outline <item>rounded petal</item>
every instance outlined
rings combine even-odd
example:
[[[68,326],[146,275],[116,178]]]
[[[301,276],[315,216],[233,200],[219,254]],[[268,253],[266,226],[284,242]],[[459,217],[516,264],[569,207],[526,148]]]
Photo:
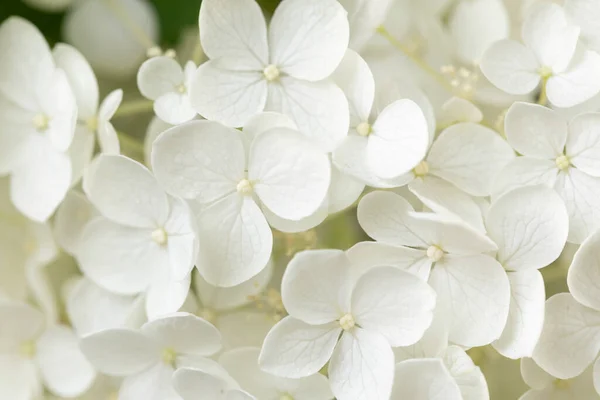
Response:
[[[155,140],[152,150],[152,167],[157,180],[171,194],[188,199],[196,199],[203,203],[209,203],[222,198],[235,191],[237,183],[244,178],[244,171],[246,167],[246,160],[243,143],[237,131],[212,121],[193,121],[170,129]]]
[[[282,76],[279,84],[269,86],[269,93],[266,110],[283,113],[291,117],[301,133],[309,137],[322,147],[324,152],[331,152],[340,144],[347,135],[349,124],[349,111],[348,102],[342,90],[329,80],[314,82],[303,81],[287,76]]]
[[[413,399],[434,400],[462,400],[463,398],[456,382],[450,374],[441,359],[413,359],[400,362],[396,365],[394,389],[391,396],[391,400]]]
[[[556,182],[559,171],[554,161],[530,157],[517,157],[508,163],[499,173],[493,185],[492,194],[496,197],[512,190],[526,186],[535,185],[541,185],[552,188]]]
[[[269,39],[270,61],[284,72],[295,78],[312,81],[316,81],[324,79],[331,75],[342,59],[348,46],[349,40],[349,24],[346,11],[337,1],[329,0],[292,0],[280,4],[275,11],[269,27]]]
[[[81,395],[90,388],[96,376],[94,368],[84,356],[79,348],[79,340],[72,330],[64,326],[59,325],[50,328],[41,336],[36,345],[36,358],[40,371],[42,379],[48,389],[57,395],[70,398]]]
[[[600,178],[593,177],[588,175],[576,168],[570,168],[567,172],[559,173],[554,188],[565,202],[569,215],[569,234],[568,241],[574,243],[581,243],[590,235],[600,227],[600,202],[597,201],[600,197]]]
[[[75,254],[79,247],[82,233],[85,227],[90,220],[98,215],[97,212],[92,205],[82,193],[72,190],[67,195],[58,209],[54,221],[54,236],[59,245],[70,254]]]
[[[600,55],[593,51],[586,51],[574,66],[565,72],[554,76],[549,79],[546,87],[548,99],[554,106],[563,108],[572,107],[582,103],[590,99],[600,92],[600,78],[596,73],[600,67]]]
[[[159,268],[164,268],[168,266],[168,256],[167,251],[152,240],[152,231],[126,227],[114,223],[102,217],[98,217],[85,226],[76,256],[82,270],[89,279],[103,288],[112,292],[127,295],[140,293],[147,289]]]
[[[550,374],[561,379],[569,379],[582,373],[596,358],[600,349],[600,312],[590,309],[580,304],[568,293],[560,293],[547,300],[543,330],[533,354],[533,358],[537,364]]]
[[[176,91],[178,86],[182,84],[184,79],[182,68],[177,61],[170,57],[164,56],[150,58],[140,66],[137,76],[137,84],[140,91],[143,96],[149,99],[154,100],[167,93]]]
[[[385,338],[377,333],[359,328],[356,328],[350,332],[344,332],[332,355],[328,370],[331,388],[336,398],[342,399],[371,400],[386,400],[390,398],[394,376],[394,354],[389,344]]]
[[[542,330],[544,317],[545,296],[544,281],[539,271],[535,270],[526,270],[528,271],[509,272],[508,277],[510,282],[511,296],[509,313],[507,323],[499,339],[492,343],[494,347],[503,356],[513,359],[518,359],[531,356],[536,345]]]
[[[581,29],[581,38],[593,49],[597,51],[600,50],[600,30],[596,22],[600,17],[600,8],[594,0],[569,0],[564,3],[564,8],[568,18],[576,23]]]
[[[122,383],[118,395],[119,400],[135,400],[139,399],[152,400],[181,400],[173,386],[172,377],[175,369],[170,365],[161,362],[135,375],[125,378]]]
[[[331,172],[331,180],[329,188],[327,200],[329,213],[337,213],[349,207],[357,201],[365,188],[365,184],[350,175],[343,172],[334,165],[332,165]]]
[[[276,128],[262,134],[257,137],[252,144],[250,151],[248,167],[248,179],[253,182],[254,190],[263,204],[281,218],[296,220],[309,216],[317,210],[325,198],[330,184],[330,162],[326,154],[322,152],[306,138],[297,132],[281,128]]]
[[[148,125],[144,138],[144,159],[146,166],[151,167],[151,156],[153,144],[156,139],[164,132],[173,126],[163,121],[159,118],[154,116]]]
[[[267,82],[262,73],[257,71],[236,71],[228,69],[218,60],[211,60],[201,65],[193,76],[189,89],[190,101],[193,109],[206,119],[220,122],[228,126],[237,127],[243,126],[252,116],[264,110],[267,99]]]
[[[595,309],[600,310],[600,230],[591,235],[584,241],[575,254],[571,265],[568,270],[567,281],[569,289],[573,297],[580,303],[588,307]]]
[[[342,330],[337,322],[321,325],[309,325],[288,315],[274,326],[265,338],[259,358],[259,364],[262,370],[274,375],[290,378],[302,378],[316,373],[325,365],[332,355],[340,334]],[[380,341],[386,341],[381,336]]]
[[[480,123],[483,119],[483,115],[480,109],[470,101],[459,97],[452,97],[442,105],[440,120],[440,124],[451,124],[465,122]]]
[[[70,45],[62,43],[58,43],[52,50],[53,58],[56,66],[65,72],[71,88],[75,97],[78,110],[78,120],[85,120],[95,117],[99,104],[99,93],[98,82],[92,69],[85,57],[74,47]]]
[[[162,226],[168,217],[169,207],[167,196],[149,170],[141,164],[124,156],[116,155],[100,155],[96,159],[84,177],[84,189],[90,200],[103,216],[115,222],[133,227],[155,229]]]
[[[475,196],[488,196],[491,192],[493,183],[500,170],[508,164],[515,156],[511,147],[497,133],[486,127],[472,123],[460,123],[447,128],[440,134],[431,147],[427,159],[431,173],[455,185],[469,194]]]
[[[286,128],[292,130],[297,130],[296,125],[289,116],[275,112],[262,112],[250,118],[243,128],[242,134],[246,149],[249,153],[251,144],[258,135],[275,128]]]
[[[350,280],[348,273],[348,260],[343,251],[339,250],[309,250],[296,253],[288,265],[282,279],[281,288],[282,301],[288,313],[293,317],[310,324],[323,324],[339,319],[345,312],[349,312]]]
[[[265,19],[259,5],[253,0],[207,0],[202,3],[200,10],[199,24],[202,28],[200,34],[202,49],[209,58],[222,60],[228,64],[235,65],[235,69],[246,70],[261,70],[268,64],[269,52],[267,38],[267,32]]]
[[[359,278],[353,290],[351,310],[357,324],[363,328],[383,335],[393,347],[411,345],[418,341],[432,322],[436,299],[435,291],[418,277],[393,267],[378,267],[370,270]]]
[[[367,165],[375,175],[385,179],[395,178],[408,172],[418,164],[425,157],[429,143],[429,138],[427,122],[423,113],[417,104],[411,100],[403,99],[394,102],[387,106],[378,116],[372,127],[372,132],[368,138],[366,161]]]
[[[283,219],[265,207],[262,210],[270,226],[278,231],[288,233],[292,233],[305,232],[318,226],[329,216],[327,201],[324,201],[316,211],[310,215],[299,220]]]
[[[221,349],[221,336],[218,330],[211,324],[205,320],[192,314],[181,312],[161,317],[148,322],[141,327],[141,332],[155,341],[161,346],[173,349],[176,353],[190,354],[204,356],[209,356],[214,354]]]
[[[4,323],[0,328],[0,347],[3,352],[10,351],[15,351],[23,341],[36,340],[38,336],[43,332],[45,322],[44,316],[40,311],[25,303],[8,301],[4,301],[0,303],[0,317],[5,321],[10,321],[10,323]]]
[[[146,314],[150,320],[169,314],[173,313],[183,308],[189,293],[191,282],[191,273],[185,277],[178,279],[174,276],[173,272],[165,268],[160,268],[155,275],[147,291],[145,303]]]
[[[487,255],[461,256],[446,255],[433,269],[430,275],[429,284],[436,290],[438,298],[437,304],[441,309],[441,315],[448,319],[449,327],[449,341],[464,346],[470,347],[486,345],[499,338],[506,323],[509,311],[510,297],[510,285],[505,271],[497,261]]]
[[[151,340],[141,333],[137,331],[125,329],[110,329],[101,331],[82,337],[80,341],[80,348],[84,355],[97,370],[105,374],[116,376],[126,376],[136,374],[145,370],[155,364],[160,362],[160,349]]]
[[[91,162],[93,157],[96,138],[95,137],[94,132],[90,131],[86,126],[78,125],[76,127],[74,136],[68,151],[69,156],[71,160],[71,178],[72,186],[79,182],[84,174],[85,170]]]
[[[239,348],[223,353],[219,358],[219,362],[227,371],[236,382],[245,390],[262,399],[278,398],[281,392],[288,393],[296,398],[295,394],[285,390],[283,386],[288,382],[292,382],[297,385],[302,381],[277,377],[264,372],[259,368],[258,361],[260,349],[253,347],[247,347],[243,348]]]
[[[479,367],[478,368],[470,357],[461,347],[454,345],[450,345],[446,350],[443,359],[446,367],[455,380],[461,392],[463,399],[467,400],[474,399],[489,399],[489,391],[485,377]]]
[[[375,98],[375,83],[373,75],[368,65],[365,61],[359,54],[352,50],[348,49],[342,61],[331,77],[334,81],[344,92],[348,100],[350,111],[350,127],[354,128],[361,123],[368,121]]]
[[[517,152],[530,157],[555,160],[554,159],[562,154],[567,140],[568,129],[566,120],[557,112],[548,108],[535,104],[520,102],[516,102],[510,108],[505,117],[505,133],[510,144]]]
[[[67,154],[57,152],[45,136],[33,135],[28,137],[26,157],[22,160],[23,164],[14,170],[11,176],[10,193],[11,200],[17,209],[27,217],[39,222],[46,221],[54,212],[66,195],[71,183],[71,163]]]
[[[586,113],[576,116],[569,124],[569,133],[566,145],[566,154],[570,162],[580,170],[592,176],[600,177],[600,135],[596,134],[600,131],[600,113]]]
[[[191,107],[189,95],[171,92],[162,95],[154,102],[154,110],[157,116],[170,124],[176,125],[186,122],[192,119],[196,116],[196,111]]]
[[[40,378],[38,369],[35,363],[18,355],[6,354],[0,355],[0,368],[3,372],[0,376],[0,397],[8,399],[31,399],[40,398],[43,394],[44,388]]]
[[[554,190],[543,186],[526,186],[508,192],[492,203],[486,218],[486,226],[489,237],[498,245],[497,258],[504,268],[511,271],[520,271],[528,269],[538,269],[549,265],[559,257],[566,243],[569,229],[569,217],[564,203]]]
[[[271,230],[263,214],[252,198],[234,193],[213,204],[201,213],[198,220],[199,256],[196,266],[205,280],[215,286],[231,287],[242,283],[253,277],[265,268],[271,255],[273,239]]]
[[[537,71],[540,65],[531,50],[520,43],[512,40],[501,40],[491,45],[484,54],[480,66],[483,73],[490,82],[503,91],[511,94],[522,95],[532,92],[538,85],[540,81],[540,77]]]
[[[224,395],[228,390],[229,386],[227,382],[220,378],[200,370],[188,368],[179,368],[173,375],[173,384],[176,391],[181,396],[183,400],[193,400],[198,399],[199,394],[207,399],[222,400],[227,399]]]
[[[521,375],[525,383],[530,387],[537,390],[541,390],[551,385],[555,379],[552,375],[549,374],[537,365],[533,359],[528,357],[525,357],[520,360],[520,367]]]

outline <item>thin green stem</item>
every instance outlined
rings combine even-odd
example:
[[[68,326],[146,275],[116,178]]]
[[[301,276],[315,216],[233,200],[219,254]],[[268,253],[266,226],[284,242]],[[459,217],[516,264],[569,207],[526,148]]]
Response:
[[[153,110],[153,101],[145,99],[141,99],[123,103],[119,108],[114,115],[114,117],[121,117],[134,115],[136,114],[149,112]]]

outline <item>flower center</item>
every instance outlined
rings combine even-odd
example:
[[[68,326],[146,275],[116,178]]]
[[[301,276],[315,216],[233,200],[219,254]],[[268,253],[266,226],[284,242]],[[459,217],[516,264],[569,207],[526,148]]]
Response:
[[[285,393],[280,396],[279,400],[294,400],[293,395],[292,397],[289,393]]]
[[[98,120],[97,116],[91,116],[86,122],[86,126],[88,130],[92,131],[96,131],[98,127]]]
[[[414,173],[416,177],[421,177],[426,176],[429,172],[429,168],[428,163],[424,160],[423,160],[413,169],[413,173]]]
[[[342,329],[346,331],[352,329],[355,325],[355,321],[352,315],[350,314],[346,314],[340,318],[339,323]]]
[[[166,232],[163,228],[157,228],[151,234],[153,241],[162,246],[166,245],[168,241],[168,236]]]
[[[538,69],[538,73],[542,78],[547,79],[553,75],[553,72],[551,67],[545,66],[543,66]]]
[[[361,136],[365,137],[369,135],[372,131],[371,125],[367,122],[361,122],[356,128],[357,133]]]
[[[187,93],[187,89],[184,83],[181,83],[175,87],[176,91],[181,94],[185,94]]]
[[[439,247],[435,245],[431,245],[427,250],[426,254],[429,259],[433,262],[437,262],[441,260],[442,259],[444,255],[444,251]]]
[[[244,178],[244,179],[240,180],[237,185],[236,188],[237,192],[243,195],[249,195],[253,192],[253,188],[252,184],[249,180]]]
[[[41,132],[45,131],[49,128],[50,118],[50,117],[43,113],[39,113],[34,116],[33,121],[32,121],[35,128],[37,130]]]
[[[171,348],[164,348],[162,352],[162,359],[163,363],[167,365],[174,366],[176,359],[177,355],[175,351]]]
[[[36,353],[36,346],[35,342],[31,341],[27,341],[22,343],[21,342],[19,349],[19,353],[24,357],[30,359],[34,357]]]
[[[555,387],[558,389],[565,390],[569,388],[570,388],[571,384],[569,380],[557,379],[556,378],[553,382],[554,387]]]
[[[267,81],[272,81],[277,80],[280,76],[280,72],[276,65],[271,64],[264,68],[263,73]]]
[[[558,157],[557,157],[555,161],[556,166],[561,170],[565,170],[568,169],[571,164],[569,159],[566,155],[562,155]]]

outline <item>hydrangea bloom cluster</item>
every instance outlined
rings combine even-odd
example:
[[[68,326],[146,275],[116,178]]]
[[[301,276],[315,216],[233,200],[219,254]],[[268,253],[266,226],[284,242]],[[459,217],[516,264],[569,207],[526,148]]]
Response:
[[[484,0],[282,0],[272,15],[266,15],[255,0],[202,0],[193,52],[163,50],[142,39],[147,58],[124,59],[120,75],[136,68],[138,95],[112,87],[103,98],[95,72],[116,68],[83,37],[51,47],[39,30],[27,20],[12,16],[0,24],[0,392],[5,400],[489,400],[494,374],[490,359],[519,360],[524,389],[492,398],[600,400],[600,2],[593,0],[538,1]],[[97,8],[99,18],[121,18],[138,6],[138,1],[112,0],[109,6],[92,0],[71,6],[67,37]],[[119,118],[146,113],[154,118],[141,124],[145,137],[125,133],[133,124],[121,124]],[[155,26],[135,26],[136,18],[125,18],[130,35],[155,35]],[[48,9],[67,6],[70,1],[29,0]]]

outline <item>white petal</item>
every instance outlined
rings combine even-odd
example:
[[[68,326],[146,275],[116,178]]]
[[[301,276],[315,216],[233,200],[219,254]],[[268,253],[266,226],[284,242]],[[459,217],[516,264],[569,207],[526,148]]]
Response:
[[[449,321],[449,340],[454,343],[469,347],[485,345],[500,337],[509,313],[510,293],[509,281],[503,268],[497,261],[487,255],[463,256],[446,255],[432,270],[428,283],[436,290],[438,297],[437,305],[443,309],[442,313]]]
[[[463,220],[478,231],[484,231],[484,227],[482,213],[481,209],[474,199],[453,185],[439,178],[432,176],[426,176],[425,178],[413,180],[408,186],[411,192],[424,204],[429,208],[435,212],[455,219],[457,218]]]
[[[80,336],[106,329],[125,327],[134,327],[145,315],[143,308],[141,306],[141,298],[137,297],[120,295],[109,292],[103,289],[84,278],[79,281],[69,294],[66,301],[66,308],[69,319],[73,327]]]
[[[280,217],[288,219],[297,220],[308,216],[315,212],[324,200],[328,190],[330,181],[330,162],[325,154],[305,137],[298,133],[284,128],[275,128],[258,136],[251,145],[248,167],[248,179],[254,183],[254,190],[261,201],[272,211]]]
[[[152,147],[154,142],[161,134],[173,126],[166,123],[159,118],[154,116],[148,125],[144,138],[144,160],[147,167],[151,168],[151,159]]]
[[[141,332],[155,341],[161,346],[170,348],[179,353],[206,356],[212,355],[220,350],[221,346],[220,342],[221,338],[219,331],[211,324],[203,319],[188,313],[175,313],[148,322],[141,327]]]
[[[530,387],[534,389],[541,390],[551,385],[555,379],[552,375],[549,374],[537,365],[533,359],[528,357],[523,357],[520,362],[520,369],[522,377],[525,383]]]
[[[136,375],[130,376],[123,380],[118,396],[119,400],[136,400],[140,399],[151,400],[180,400],[180,396],[176,393],[172,383],[172,378],[174,371],[173,367],[164,363],[159,363]]]
[[[493,185],[492,194],[496,197],[517,188],[533,185],[541,185],[552,188],[556,181],[559,171],[554,161],[530,157],[517,157],[508,163],[499,173]]]
[[[40,311],[25,303],[6,301],[0,302],[0,317],[5,321],[10,321],[10,323],[3,323],[0,332],[0,347],[3,352],[11,351],[18,347],[24,341],[35,340],[42,332],[44,328],[44,316]]]
[[[333,353],[329,366],[329,376],[331,388],[336,398],[352,400],[386,400],[390,398],[392,388],[394,372],[394,357],[391,347],[384,337],[376,333],[356,327],[354,330],[343,333],[341,338]]]
[[[262,73],[257,71],[236,71],[228,69],[218,60],[211,60],[201,65],[194,75],[189,88],[191,105],[202,116],[207,119],[220,122],[226,125],[236,127],[242,126],[254,115],[264,110],[267,99],[267,82]]]
[[[331,172],[331,180],[329,188],[327,200],[329,213],[337,213],[349,207],[357,201],[364,190],[366,184],[343,172],[334,165],[332,165]]]
[[[191,281],[191,274],[179,279],[174,276],[173,272],[163,267],[159,268],[148,288],[146,296],[145,307],[147,316],[151,320],[177,311],[183,308],[185,302],[188,297]]]
[[[54,235],[59,245],[64,249],[71,254],[75,254],[79,246],[82,233],[87,223],[94,217],[98,215],[96,210],[82,193],[72,190],[67,195],[58,209],[54,221]]]
[[[348,12],[348,17],[350,25],[350,42],[349,47],[357,51],[362,50],[369,41],[376,33],[376,28],[384,22],[391,5],[392,1],[385,0],[375,3],[368,1],[342,0],[340,2]]]
[[[86,126],[78,125],[76,127],[74,136],[68,151],[69,156],[71,160],[72,176],[71,175],[72,185],[78,183],[84,174],[85,170],[92,160],[95,144],[95,137],[94,132],[90,131]]]
[[[348,257],[352,264],[352,270],[357,275],[364,273],[374,267],[383,266],[392,266],[406,271],[416,276],[425,281],[428,279],[432,263],[426,255],[426,251],[402,246],[394,246],[383,243],[367,241],[369,242],[359,242],[346,251]]]
[[[524,95],[534,90],[538,85],[540,81],[540,77],[536,71],[539,67],[539,64],[531,50],[520,43],[513,40],[502,40],[491,45],[484,54],[481,63],[481,70],[487,79],[497,87],[507,93]]]
[[[569,228],[569,217],[564,203],[554,190],[543,186],[527,186],[510,191],[491,204],[486,219],[486,226],[489,237],[498,245],[497,258],[504,268],[511,271],[521,271],[527,269],[537,269],[547,266],[557,259],[565,246]]]
[[[218,400],[226,399],[225,394],[228,390],[228,383],[218,377],[202,371],[188,368],[179,368],[173,375],[173,385],[178,394],[185,400],[195,400],[202,396],[202,398]]]
[[[138,373],[146,369],[159,362],[160,350],[151,340],[138,331],[123,329],[111,329],[101,331],[82,337],[80,343],[80,347],[85,356],[98,371],[109,375],[120,376],[126,376]]]
[[[457,384],[440,359],[414,359],[401,362],[396,365],[394,389],[392,393],[391,400],[401,400],[405,399],[424,400],[462,400],[463,398]]]
[[[270,228],[264,216],[252,198],[234,193],[215,203],[203,211],[199,217],[199,256],[197,266],[201,274],[206,281],[216,286],[228,287],[238,285],[259,273],[266,265],[271,255],[273,238]]]
[[[250,118],[243,128],[242,134],[246,147],[246,151],[249,152],[251,144],[258,135],[275,128],[287,128],[291,130],[297,130],[296,124],[286,115],[274,112],[262,112]]]
[[[581,29],[581,36],[591,48],[597,51],[600,50],[600,30],[596,22],[600,16],[600,9],[594,0],[570,0],[565,2],[564,7],[567,17],[576,23]]]
[[[78,116],[79,120],[86,120],[95,116],[99,105],[99,95],[98,82],[92,69],[85,57],[74,47],[70,45],[62,43],[58,43],[52,50],[53,58],[57,67],[62,69],[66,74],[75,97],[78,110]]]
[[[510,27],[509,15],[503,2],[498,0],[482,0],[471,2],[460,2],[453,11],[450,18],[449,27],[453,38],[457,46],[456,50],[458,55],[464,62],[469,63],[478,64],[487,48],[495,42],[508,38]]]
[[[167,196],[147,168],[141,164],[124,156],[114,155],[99,155],[84,177],[84,188],[92,204],[99,210],[102,215],[111,220],[128,226],[153,229],[161,226],[166,221],[169,211],[169,206]]]
[[[600,176],[600,136],[596,134],[600,131],[600,113],[586,113],[576,116],[569,124],[569,133],[566,145],[566,154],[572,164],[582,171],[592,176]]]
[[[413,168],[425,157],[429,143],[429,138],[427,122],[419,106],[411,100],[406,99],[396,101],[386,107],[378,116],[372,127],[372,132],[368,139],[366,158],[367,165],[375,175],[385,179],[389,179],[397,177],[408,172]]]
[[[287,381],[299,383],[299,380],[291,380],[274,376],[266,373],[261,370],[258,365],[258,360],[260,349],[253,347],[233,349],[224,353],[220,356],[218,361],[241,387],[261,399],[278,398],[280,392],[285,392],[281,384]],[[288,392],[291,396],[293,394]]]
[[[439,122],[442,126],[445,124],[451,124],[463,122],[467,122],[480,123],[483,119],[483,114],[479,108],[468,100],[458,97],[452,97],[442,105],[441,114],[439,118]]]
[[[262,370],[281,377],[300,378],[308,376],[318,372],[330,358],[336,345],[341,329],[337,322],[321,325],[310,325],[289,316],[283,319],[273,327],[266,337],[259,358],[259,363]]]
[[[80,245],[76,255],[82,270],[86,276],[96,284],[112,292],[123,294],[135,294],[146,290],[158,268],[168,266],[168,252],[152,240],[152,231],[125,227],[114,223],[102,217],[98,217],[86,225],[82,235]]]
[[[140,91],[143,96],[149,99],[154,100],[167,93],[176,91],[178,85],[182,84],[184,78],[182,69],[178,62],[172,58],[164,56],[150,58],[140,66],[137,76],[137,84]]]
[[[296,254],[289,263],[284,274],[281,285],[281,292],[283,303],[288,313],[295,318],[311,324],[324,324],[340,318],[344,313],[349,312],[350,300],[350,278],[348,272],[348,259],[341,250],[308,250]]]
[[[474,123],[460,123],[445,129],[438,137],[432,145],[427,158],[431,173],[455,185],[469,194],[475,196],[486,196],[490,194],[494,180],[503,167],[514,158],[514,151],[498,134],[490,129]]]
[[[329,215],[328,209],[327,198],[315,212],[310,215],[299,220],[284,219],[278,216],[267,208],[265,206],[262,210],[270,226],[275,229],[281,232],[290,233],[306,232],[307,231],[314,228],[322,223]]]
[[[331,75],[342,59],[348,46],[349,38],[349,25],[346,12],[337,1],[329,0],[288,0],[277,7],[270,24],[269,33],[270,61],[284,72],[295,78],[316,81],[326,78]]]
[[[595,360],[600,350],[600,313],[581,305],[568,293],[560,293],[547,300],[545,314],[544,327],[541,336],[533,354],[533,358],[539,366],[552,375],[561,379],[567,379],[579,375]]]
[[[368,122],[375,96],[375,81],[368,65],[362,57],[352,50],[348,49],[342,61],[332,76],[332,78],[335,82],[344,92],[348,100],[350,111],[350,126],[354,128],[359,124],[363,122]]]
[[[121,89],[117,89],[107,95],[101,104],[98,113],[98,127],[97,132],[98,140],[102,153],[109,154],[120,154],[120,146],[117,133],[110,120],[113,117],[122,101],[123,92]]]
[[[506,326],[499,339],[493,343],[494,348],[501,354],[508,358],[517,359],[531,356],[541,333],[543,325],[545,300],[544,281],[539,271],[535,270],[526,270],[528,271],[511,272],[507,274],[510,282],[511,292],[510,308]]]
[[[413,275],[392,267],[378,267],[369,271],[360,277],[352,293],[352,313],[358,325],[363,328],[383,335],[393,347],[411,345],[420,339],[425,331],[431,324],[436,301],[436,294],[426,283]]]
[[[516,102],[510,108],[505,117],[505,131],[508,141],[516,151],[526,156],[547,159],[554,159],[563,153],[563,150],[566,143],[568,130],[566,121],[555,111],[539,105],[521,102]]]
[[[202,3],[200,11],[199,24],[202,28],[200,36],[203,50],[209,58],[218,58],[240,69],[247,70],[253,69],[258,71],[267,65],[269,53],[265,19],[260,8],[254,0],[230,0],[226,1],[212,0],[207,0]]]
[[[580,243],[592,233],[600,227],[600,178],[596,178],[588,175],[575,168],[571,168],[567,171],[559,174],[554,187],[564,201],[569,214],[570,226],[568,241],[574,243]]]
[[[123,99],[123,89],[116,89],[111,92],[105,97],[100,105],[98,112],[98,119],[101,120],[108,121],[113,118]]]
[[[76,101],[68,81],[65,73],[61,69],[56,69],[51,82],[41,90],[39,90],[37,95],[39,104],[36,108],[49,117],[48,129],[44,132],[44,136],[49,138],[54,148],[59,151],[66,151],[69,147],[73,139],[77,118],[77,108]]]
[[[347,100],[342,90],[329,80],[314,82],[303,81],[285,76],[280,78],[280,84],[270,85],[266,110],[278,112],[285,114],[292,118],[301,133],[308,136],[321,146],[325,152],[333,151],[342,141],[348,132],[349,122],[349,109]]]
[[[600,309],[600,300],[599,296],[600,292],[600,231],[597,231],[588,237],[579,248],[574,257],[571,265],[568,270],[567,281],[569,289],[573,297],[580,303],[588,307],[595,309]]]
[[[174,125],[186,122],[192,119],[196,116],[196,112],[191,105],[189,95],[171,92],[162,95],[154,102],[154,110],[157,116],[166,122]]]
[[[547,83],[547,95],[550,102],[557,107],[571,107],[582,103],[594,97],[600,90],[600,79],[595,72],[600,68],[600,55],[592,51],[586,51],[577,64],[565,72],[550,78]]]
[[[219,199],[235,191],[237,183],[244,178],[244,170],[246,166],[246,158],[242,141],[237,131],[212,121],[193,121],[170,129],[154,141],[152,152],[152,168],[157,179],[164,188],[171,194],[188,199],[196,199],[203,203],[209,203]]]
[[[475,365],[473,361],[465,351],[460,346],[452,345],[447,348],[443,358],[446,367],[455,380],[460,390],[464,400],[468,400],[489,399],[489,392],[486,380],[480,368]]]
[[[96,373],[93,367],[81,352],[78,346],[80,341],[71,329],[60,325],[49,328],[40,338],[36,345],[36,358],[42,378],[47,388],[55,394],[65,397],[74,397],[82,394],[89,389],[96,377]]]
[[[71,183],[71,165],[69,157],[64,153],[60,153],[53,149],[51,143],[45,136],[37,135],[28,136],[27,147],[27,154],[23,160],[23,164],[13,171],[11,178],[10,193],[12,202],[19,211],[35,221],[42,222],[47,220],[65,197]]]
[[[170,197],[171,214],[163,227],[168,236],[166,246],[168,251],[170,272],[175,280],[179,280],[187,277],[193,268],[197,257],[198,247],[194,217],[190,208],[184,200]]]
[[[38,368],[32,360],[26,359],[18,355],[2,354],[0,357],[0,368],[3,372],[0,376],[0,397],[8,399],[36,399],[43,397],[43,385],[40,379]]]

